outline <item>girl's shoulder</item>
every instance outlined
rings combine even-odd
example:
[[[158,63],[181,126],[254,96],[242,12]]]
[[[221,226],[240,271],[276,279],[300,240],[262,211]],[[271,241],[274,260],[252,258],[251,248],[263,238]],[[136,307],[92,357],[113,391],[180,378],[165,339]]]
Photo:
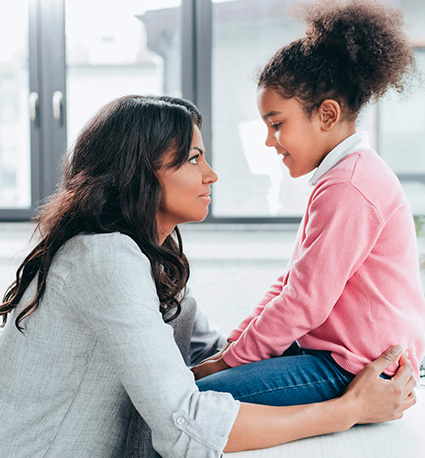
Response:
[[[370,188],[374,189],[378,186],[382,186],[386,184],[392,188],[399,183],[395,174],[377,153],[377,152],[371,149],[362,149],[351,153],[344,157],[331,169],[324,175],[318,184],[322,187],[328,187],[336,184],[349,183],[360,189],[365,190]]]
[[[395,174],[379,155],[373,150],[359,150],[348,155],[344,158],[331,170],[327,173],[313,191],[313,195],[317,195],[325,193],[330,197],[339,200],[346,194],[340,191],[344,188],[349,188],[353,191],[347,195],[357,195],[357,205],[361,203],[367,206],[373,207],[378,213],[382,221],[386,221],[391,216],[395,210],[402,208],[408,211],[409,207],[408,201],[399,180]]]

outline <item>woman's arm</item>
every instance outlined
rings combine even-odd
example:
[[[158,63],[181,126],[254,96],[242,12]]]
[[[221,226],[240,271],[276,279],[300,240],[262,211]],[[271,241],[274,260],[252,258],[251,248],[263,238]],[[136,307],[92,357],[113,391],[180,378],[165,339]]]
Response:
[[[175,342],[173,328],[165,323],[159,310],[159,303],[149,261],[133,240],[123,234],[100,234],[77,237],[74,259],[64,282],[61,298],[67,311],[96,344],[97,351],[103,351],[105,364],[110,364],[111,381],[114,392],[122,396],[121,387],[125,390],[132,403],[151,431],[151,438],[154,449],[164,458],[219,458],[226,443],[240,406],[228,393],[200,392]],[[124,438],[127,431],[121,431]],[[111,403],[119,402],[112,398]]]
[[[372,397],[367,402],[363,402],[378,371],[368,375],[363,383],[354,386],[354,392],[348,395],[348,402],[334,412],[332,403],[324,403],[313,412],[311,406],[292,408],[280,408],[245,404],[240,414],[240,403],[232,398],[230,394],[210,391],[199,392],[192,373],[187,368],[175,342],[171,326],[165,324],[159,311],[159,304],[148,260],[133,241],[126,236],[117,233],[79,237],[74,261],[63,285],[62,296],[66,308],[80,323],[84,330],[96,340],[132,402],[151,430],[153,446],[163,458],[219,458],[227,443],[227,451],[253,449],[268,447],[304,436],[339,430],[341,426],[338,422],[332,423],[328,412],[340,413],[343,419],[347,418],[346,406],[365,405],[370,414],[371,405],[379,406],[381,401]],[[381,397],[387,403],[391,397],[385,389],[376,398]],[[401,394],[403,386],[401,375],[396,381]],[[328,430],[323,431],[324,418],[328,418]],[[388,413],[375,422],[392,418]],[[350,424],[363,419],[354,415]],[[310,419],[301,419],[305,414],[316,416]],[[270,418],[275,418],[276,424],[272,427]],[[412,370],[407,364],[405,370]]]
[[[222,353],[223,349],[228,345],[224,336],[220,334],[217,330],[213,329],[209,326],[208,319],[198,306],[196,304],[196,313],[190,342],[189,355],[188,361],[191,366],[198,364],[202,361],[213,358],[217,355]],[[185,300],[191,300],[196,301],[190,295],[190,291],[188,291]]]
[[[388,350],[379,358],[365,367],[354,379],[342,397],[325,402],[306,405],[283,407],[274,407],[242,403],[224,451],[231,452],[269,447],[302,438],[346,430],[357,423],[376,423],[401,418],[404,410],[413,405],[417,401],[413,390],[416,383],[413,376],[413,370],[408,359],[404,354],[400,357],[401,350],[395,347]],[[378,375],[400,358],[400,365],[395,376],[389,380],[382,379]]]

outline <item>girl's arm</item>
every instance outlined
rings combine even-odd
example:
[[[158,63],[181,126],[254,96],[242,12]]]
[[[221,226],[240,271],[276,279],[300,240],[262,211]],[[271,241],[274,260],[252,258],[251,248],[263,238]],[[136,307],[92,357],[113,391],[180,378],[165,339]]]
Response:
[[[224,361],[232,367],[280,355],[295,341],[321,326],[328,318],[352,275],[356,272],[370,253],[380,233],[383,224],[372,205],[349,183],[340,183],[317,190],[309,205],[297,255],[290,267],[289,275],[280,295],[270,301],[259,316],[254,317],[238,339],[223,354]]]
[[[231,452],[269,447],[299,439],[312,436],[347,430],[356,423],[376,423],[401,418],[404,410],[413,405],[417,401],[413,390],[416,383],[413,376],[413,370],[407,357],[403,354],[400,359],[400,367],[396,375],[390,381],[378,377],[384,370],[399,359],[401,350],[394,347],[386,352],[376,360],[365,367],[354,379],[343,396],[334,400],[306,405],[283,407],[274,407],[242,403],[224,451]]]

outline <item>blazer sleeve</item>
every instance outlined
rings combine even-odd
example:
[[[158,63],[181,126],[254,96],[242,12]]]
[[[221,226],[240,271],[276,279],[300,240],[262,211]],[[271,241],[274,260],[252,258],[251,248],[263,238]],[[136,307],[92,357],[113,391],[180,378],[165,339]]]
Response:
[[[190,343],[189,354],[189,364],[192,366],[196,365],[204,359],[209,357],[221,350],[226,346],[226,339],[219,331],[210,327],[207,318],[197,305],[194,324]]]
[[[98,340],[135,407],[151,429],[153,447],[164,458],[216,458],[220,457],[239,409],[239,403],[227,393],[199,392],[192,373],[187,367],[174,340],[172,328],[163,321],[149,262],[132,239],[122,234],[92,236],[92,244],[82,251],[65,284],[64,294],[69,306],[84,326],[88,327]]]

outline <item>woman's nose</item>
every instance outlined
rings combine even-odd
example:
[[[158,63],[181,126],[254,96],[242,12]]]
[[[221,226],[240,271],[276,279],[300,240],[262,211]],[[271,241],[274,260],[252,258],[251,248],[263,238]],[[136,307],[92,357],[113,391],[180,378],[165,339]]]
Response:
[[[215,183],[218,179],[218,177],[217,175],[207,162],[204,163],[205,169],[203,173],[203,182],[211,183]]]

